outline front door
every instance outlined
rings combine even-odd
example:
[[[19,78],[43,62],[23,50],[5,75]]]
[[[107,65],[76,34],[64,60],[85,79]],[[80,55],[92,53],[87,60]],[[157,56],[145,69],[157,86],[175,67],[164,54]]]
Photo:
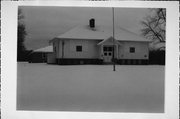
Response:
[[[103,56],[104,60],[103,58],[104,62],[108,63],[112,62],[113,50],[113,46],[104,46],[103,49]]]

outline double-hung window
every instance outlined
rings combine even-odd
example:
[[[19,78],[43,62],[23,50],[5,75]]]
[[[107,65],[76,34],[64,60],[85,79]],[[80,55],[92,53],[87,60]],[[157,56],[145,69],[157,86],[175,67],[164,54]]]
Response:
[[[135,53],[135,47],[130,47],[129,51],[131,52],[129,53]]]
[[[77,46],[76,47],[76,51],[78,52],[82,52],[82,47],[83,46],[79,45]]]

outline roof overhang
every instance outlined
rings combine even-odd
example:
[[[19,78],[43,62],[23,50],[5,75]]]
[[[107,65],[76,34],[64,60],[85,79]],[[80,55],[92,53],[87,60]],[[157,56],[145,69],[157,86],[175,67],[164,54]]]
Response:
[[[46,47],[40,48],[33,51],[34,52],[41,52],[44,53],[42,52],[47,53],[52,53],[53,51],[53,46],[48,46]]]
[[[111,43],[112,41],[113,43],[113,38],[115,42],[115,44],[121,45],[123,45],[119,42],[111,36],[112,37],[110,37],[106,39],[105,39],[97,44],[97,45],[101,45],[105,43],[106,41],[111,40],[112,40]]]

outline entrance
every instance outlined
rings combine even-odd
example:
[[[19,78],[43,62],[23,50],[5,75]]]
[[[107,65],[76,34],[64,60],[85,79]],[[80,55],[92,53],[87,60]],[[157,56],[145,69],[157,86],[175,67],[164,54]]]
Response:
[[[104,46],[103,49],[103,54],[104,60],[103,58],[104,62],[108,63],[112,62],[113,50],[113,46]]]

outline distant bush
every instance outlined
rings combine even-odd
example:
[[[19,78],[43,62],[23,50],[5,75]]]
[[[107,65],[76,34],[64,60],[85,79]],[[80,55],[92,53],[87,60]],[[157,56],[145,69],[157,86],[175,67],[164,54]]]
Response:
[[[31,52],[33,51],[29,50],[24,50],[26,51],[18,52],[17,55],[17,61],[20,62],[25,62],[29,61],[29,57]]]
[[[165,65],[165,51],[163,50],[157,50],[153,51],[150,51],[149,56],[149,64],[154,64]]]

